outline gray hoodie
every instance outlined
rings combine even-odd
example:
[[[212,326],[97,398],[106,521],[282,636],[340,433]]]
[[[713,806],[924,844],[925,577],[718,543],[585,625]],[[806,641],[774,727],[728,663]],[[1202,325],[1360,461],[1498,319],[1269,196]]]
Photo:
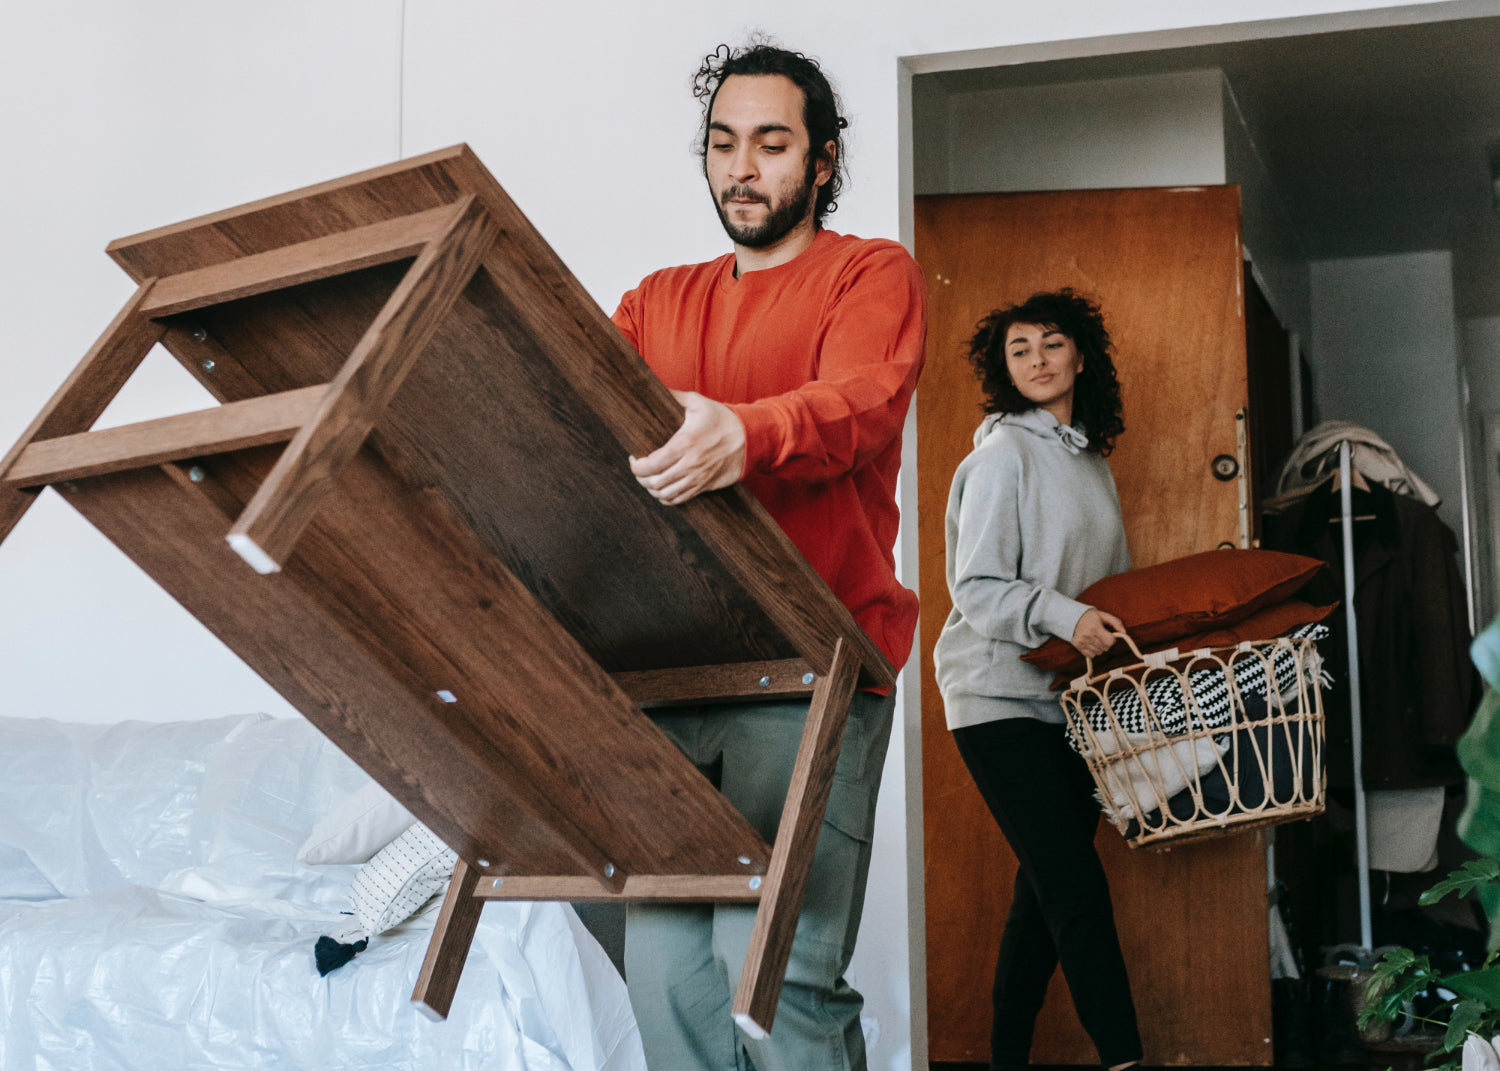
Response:
[[[975,433],[975,447],[955,472],[946,513],[946,574],[954,605],[935,647],[936,674],[951,729],[1033,712],[1054,713],[1059,724],[1064,718],[1050,686],[1052,674],[1020,661],[1019,656],[1055,635],[1069,641],[1088,607],[1074,597],[1098,579],[1130,568],[1115,483],[1105,458],[1086,450],[1087,439],[1079,429],[1060,425],[1048,411],[1038,408],[1020,414],[988,415]],[[1023,704],[994,703],[995,698],[1028,700]]]

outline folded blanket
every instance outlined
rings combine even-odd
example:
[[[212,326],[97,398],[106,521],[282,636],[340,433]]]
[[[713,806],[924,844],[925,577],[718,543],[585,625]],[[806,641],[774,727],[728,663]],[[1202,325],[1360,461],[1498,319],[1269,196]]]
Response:
[[[1186,675],[1191,699],[1184,691],[1179,672],[1152,671],[1144,687],[1155,720],[1144,711],[1139,682],[1129,676],[1091,686],[1081,692],[1080,709],[1089,724],[1101,738],[1116,735],[1108,712],[1112,710],[1119,727],[1126,735],[1152,734],[1181,735],[1189,731],[1227,727],[1234,715],[1229,678],[1220,667],[1200,660]],[[1268,694],[1266,663],[1271,662],[1276,693],[1284,692],[1297,681],[1296,650],[1288,643],[1273,642],[1253,646],[1253,654],[1235,654],[1231,667],[1234,687],[1243,698]],[[1319,623],[1299,628],[1287,636],[1287,640],[1310,639],[1315,641],[1328,635],[1328,629]],[[1069,733],[1076,750],[1080,746],[1076,733]]]

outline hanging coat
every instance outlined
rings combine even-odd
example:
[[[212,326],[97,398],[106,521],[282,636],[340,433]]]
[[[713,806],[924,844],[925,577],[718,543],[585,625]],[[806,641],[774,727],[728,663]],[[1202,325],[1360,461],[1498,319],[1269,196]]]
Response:
[[[1469,723],[1479,692],[1467,653],[1469,642],[1465,590],[1456,564],[1457,539],[1431,506],[1372,484],[1370,491],[1353,490],[1353,515],[1372,519],[1354,521],[1355,607],[1361,680],[1364,783],[1369,788],[1411,788],[1461,783],[1464,778],[1455,755],[1455,744]],[[1282,513],[1266,517],[1264,546],[1317,557],[1330,564],[1298,596],[1318,604],[1345,598],[1339,494],[1325,485]],[[1345,788],[1353,783],[1345,614],[1342,610],[1327,619],[1333,635],[1318,644],[1337,685],[1323,694],[1328,724],[1329,784]]]

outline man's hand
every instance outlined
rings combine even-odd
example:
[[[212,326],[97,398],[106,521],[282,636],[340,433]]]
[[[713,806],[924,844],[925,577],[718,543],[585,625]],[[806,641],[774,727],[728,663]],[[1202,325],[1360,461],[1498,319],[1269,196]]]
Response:
[[[673,506],[685,503],[700,493],[729,486],[738,481],[743,470],[745,455],[745,434],[743,424],[731,408],[694,392],[672,391],[674,397],[685,407],[684,423],[663,446],[644,458],[630,458],[630,469],[641,485],[658,501]]]
[[[1117,634],[1126,632],[1124,624],[1117,616],[1091,607],[1079,620],[1071,641],[1072,645],[1081,653],[1091,658],[1098,657],[1110,649],[1118,639]]]

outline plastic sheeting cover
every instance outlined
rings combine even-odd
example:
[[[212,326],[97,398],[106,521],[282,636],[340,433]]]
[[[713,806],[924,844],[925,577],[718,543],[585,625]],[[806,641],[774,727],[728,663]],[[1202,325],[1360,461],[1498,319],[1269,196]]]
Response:
[[[293,857],[314,823],[368,779],[307,723],[255,715],[198,722],[77,725],[34,719],[0,719],[0,1070],[209,1068],[438,1068],[543,1071],[630,1071],[645,1067],[623,984],[603,952],[563,904],[487,904],[448,1021],[432,1024],[408,1004],[435,914],[433,910],[374,942],[357,960],[321,979],[313,966],[312,945],[336,924],[357,867],[306,867]]]

